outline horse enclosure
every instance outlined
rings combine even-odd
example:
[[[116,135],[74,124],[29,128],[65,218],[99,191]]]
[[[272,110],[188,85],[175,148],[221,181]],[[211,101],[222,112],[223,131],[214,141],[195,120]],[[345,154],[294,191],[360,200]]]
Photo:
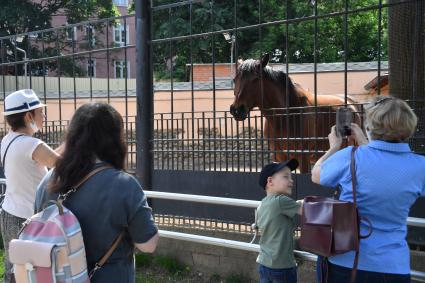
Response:
[[[33,88],[47,106],[45,125],[40,134],[41,138],[53,146],[58,145],[74,110],[81,104],[92,101],[102,101],[112,104],[123,116],[128,148],[128,170],[139,177],[145,189],[172,192],[260,200],[263,194],[256,181],[262,166],[272,161],[292,157],[300,159],[301,167],[295,176],[296,184],[294,195],[298,199],[310,194],[331,195],[334,190],[312,185],[309,175],[313,162],[327,150],[327,135],[335,120],[336,107],[353,108],[355,122],[363,124],[363,103],[375,96],[391,93],[408,101],[419,117],[418,133],[410,140],[412,150],[425,155],[425,63],[424,58],[425,2],[421,0],[304,1],[238,0],[224,1],[184,0],[144,0],[134,2],[134,14],[67,25],[40,31],[32,31],[0,38],[0,81],[1,105],[8,93],[21,88]],[[246,224],[253,221],[253,214],[244,209],[221,208],[211,205],[186,206],[172,201],[154,200],[151,205],[157,214],[204,219],[224,223]],[[423,229],[415,228],[409,232],[410,244],[425,246]],[[411,216],[425,217],[424,202],[421,198],[412,210]],[[7,126],[2,119],[1,134],[6,134]]]

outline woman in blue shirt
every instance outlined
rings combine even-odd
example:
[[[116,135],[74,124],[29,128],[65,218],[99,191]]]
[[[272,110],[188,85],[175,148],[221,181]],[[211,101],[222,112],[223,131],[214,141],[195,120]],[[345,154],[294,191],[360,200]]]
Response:
[[[387,282],[401,283],[410,282],[410,261],[409,248],[406,241],[407,227],[407,219],[410,208],[415,202],[417,198],[425,194],[425,157],[412,152],[407,142],[414,133],[417,125],[417,117],[405,101],[389,96],[387,97],[378,97],[365,106],[367,139],[358,125],[352,123],[352,138],[360,145],[355,154],[357,181],[357,202],[360,215],[369,219],[373,227],[373,232],[371,236],[360,241],[360,255],[356,282]],[[352,202],[352,189],[350,168],[351,146],[340,150],[342,138],[336,135],[335,126],[329,135],[330,148],[325,155],[317,161],[312,171],[312,181],[319,184],[330,187],[340,186],[342,191],[339,199]],[[329,258],[328,282],[349,282],[354,259],[354,251]],[[360,228],[362,234],[368,234],[368,225],[362,222]]]

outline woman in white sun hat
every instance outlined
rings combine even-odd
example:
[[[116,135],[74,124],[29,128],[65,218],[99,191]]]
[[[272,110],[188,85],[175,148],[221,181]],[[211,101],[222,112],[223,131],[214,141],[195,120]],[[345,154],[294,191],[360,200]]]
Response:
[[[0,215],[0,220],[1,230],[5,251],[5,265],[4,282],[14,282],[14,277],[12,271],[12,265],[8,260],[8,247],[9,243],[12,239],[16,238],[19,230],[26,219],[33,215],[36,189],[41,180],[47,172],[47,168],[53,167],[59,155],[57,151],[55,151],[42,141],[32,136],[43,126],[44,113],[43,110],[46,105],[42,104],[32,89],[24,89],[12,93],[5,98],[5,108],[4,113],[5,119],[10,128],[9,133],[1,140],[1,162],[4,169],[6,181],[6,192]]]

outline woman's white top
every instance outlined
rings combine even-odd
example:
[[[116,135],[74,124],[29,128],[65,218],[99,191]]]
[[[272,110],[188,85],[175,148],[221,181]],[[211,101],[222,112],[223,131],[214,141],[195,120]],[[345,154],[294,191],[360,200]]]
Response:
[[[21,218],[30,218],[34,213],[34,206],[36,190],[38,185],[47,172],[47,168],[34,161],[32,157],[34,151],[38,146],[44,142],[39,139],[27,135],[23,135],[14,140],[8,150],[5,160],[6,193],[2,208],[8,213]],[[21,133],[11,131],[1,140],[1,158],[2,162],[7,147],[12,140]]]

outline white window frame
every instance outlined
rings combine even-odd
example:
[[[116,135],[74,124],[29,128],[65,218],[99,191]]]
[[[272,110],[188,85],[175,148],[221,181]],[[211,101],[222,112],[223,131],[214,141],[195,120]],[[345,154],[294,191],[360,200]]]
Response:
[[[86,41],[89,42],[90,38],[89,39],[89,34],[88,29],[90,28],[92,32],[91,38],[92,42],[91,43],[91,47],[94,47],[96,42],[95,34],[95,30],[93,26],[89,25],[85,25],[84,28],[84,33],[86,37]]]
[[[77,39],[77,27],[75,26],[71,28],[66,28],[66,40],[69,41],[76,41]],[[73,33],[72,38],[70,35],[69,31],[71,31],[72,29]],[[66,22],[65,25],[68,25]]]
[[[114,60],[114,78],[119,79],[126,78],[124,71],[125,67],[125,60]],[[127,60],[127,78],[130,78],[130,73],[131,75],[130,68],[130,62],[131,61]],[[121,68],[120,69],[120,74],[117,74],[117,67]]]
[[[87,64],[86,62],[87,68],[87,76],[90,77],[96,78],[96,58],[91,58],[91,59],[87,59]],[[91,60],[93,63],[93,67],[92,65],[93,71],[93,76],[90,76],[89,67],[90,69],[90,63],[89,61]]]
[[[112,35],[113,41],[116,45],[121,46],[128,45],[129,43],[130,35],[129,30],[129,26],[130,25],[126,24],[126,29],[123,27],[125,27],[124,24],[120,23],[115,25],[114,24],[112,31]],[[123,36],[124,30],[126,33],[126,42],[124,42],[124,38]],[[118,31],[118,37],[117,39],[116,34]]]
[[[129,1],[127,0],[113,0],[113,3],[117,6],[119,6],[128,7]]]

